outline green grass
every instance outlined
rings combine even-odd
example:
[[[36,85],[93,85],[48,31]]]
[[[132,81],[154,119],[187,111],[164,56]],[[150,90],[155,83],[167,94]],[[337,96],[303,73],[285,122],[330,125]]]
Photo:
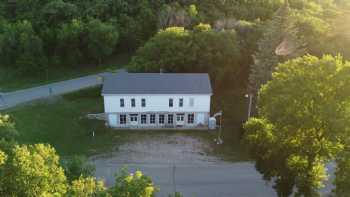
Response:
[[[86,114],[103,112],[103,100],[100,94],[100,88],[94,88],[38,102],[32,104],[18,107],[8,110],[3,113],[9,113],[16,123],[16,126],[20,134],[18,141],[25,144],[40,143],[48,143],[55,147],[58,153],[62,156],[68,156],[77,154],[82,155],[91,155],[110,151],[124,143],[148,137],[163,135],[177,135],[197,137],[207,141],[213,148],[211,154],[232,161],[240,161],[248,159],[245,148],[240,141],[241,130],[239,129],[239,125],[235,127],[231,126],[224,129],[222,135],[225,143],[222,145],[216,145],[213,139],[218,136],[218,132],[188,131],[168,131],[129,131],[115,130],[106,128],[103,121],[89,120],[85,118]],[[92,137],[92,131],[95,131],[95,137]]]
[[[131,54],[118,54],[108,59],[100,66],[93,65],[79,66],[72,67],[72,66],[53,66],[49,68],[48,72],[44,72],[40,75],[32,76],[18,76],[15,70],[11,68],[0,67],[0,92],[4,92],[33,87],[59,81],[64,80],[70,79],[96,73],[115,70],[124,66],[128,63],[131,57]]]

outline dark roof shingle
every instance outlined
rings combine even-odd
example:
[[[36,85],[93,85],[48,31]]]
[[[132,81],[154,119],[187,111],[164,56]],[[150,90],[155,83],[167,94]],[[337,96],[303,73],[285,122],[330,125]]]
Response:
[[[140,73],[131,73],[123,72],[121,73],[113,74],[105,77],[103,85],[102,94],[212,94],[212,91],[209,76],[208,74],[196,73]]]

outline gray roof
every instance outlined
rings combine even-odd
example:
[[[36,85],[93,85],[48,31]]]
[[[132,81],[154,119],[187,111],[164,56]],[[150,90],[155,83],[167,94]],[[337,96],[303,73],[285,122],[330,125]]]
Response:
[[[106,76],[104,79],[102,94],[212,94],[212,91],[209,76],[208,74],[196,73],[191,74],[187,73],[186,74],[182,73],[132,73],[122,72],[120,73],[114,74]]]

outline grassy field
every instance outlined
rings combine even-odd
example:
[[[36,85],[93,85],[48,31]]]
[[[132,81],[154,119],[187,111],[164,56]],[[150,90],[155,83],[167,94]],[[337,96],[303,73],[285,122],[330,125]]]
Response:
[[[14,69],[8,68],[0,67],[0,92],[12,91],[15,90],[37,86],[45,84],[74,78],[96,73],[115,70],[124,66],[128,63],[131,57],[131,54],[120,54],[112,57],[107,60],[100,66],[91,65],[71,67],[67,66],[62,66],[50,67],[47,72],[43,72],[41,75],[35,76],[18,76]]]
[[[30,105],[21,106],[4,112],[11,115],[15,121],[20,134],[19,143],[48,143],[54,146],[61,156],[67,156],[76,154],[89,155],[111,151],[115,148],[124,143],[154,135],[161,135],[166,132],[166,135],[178,135],[199,137],[205,140],[214,146],[211,154],[216,155],[228,160],[247,160],[246,152],[240,141],[240,131],[239,127],[231,126],[224,129],[222,135],[225,142],[223,145],[215,145],[213,139],[218,136],[218,132],[189,131],[126,131],[114,130],[106,128],[103,121],[88,120],[84,117],[89,113],[98,113],[103,112],[103,102],[100,93],[100,88],[93,88],[64,96],[34,103]],[[95,137],[92,137],[92,131],[95,131]]]

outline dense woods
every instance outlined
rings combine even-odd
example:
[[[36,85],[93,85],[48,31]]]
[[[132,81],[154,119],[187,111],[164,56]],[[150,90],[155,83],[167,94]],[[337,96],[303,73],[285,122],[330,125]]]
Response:
[[[170,50],[175,47],[178,53],[174,53],[174,59],[179,59],[189,47],[193,50],[204,50],[203,53],[216,52],[215,57],[204,57],[205,55],[194,55],[172,69],[166,68],[170,71],[198,71],[198,65],[203,64],[207,58],[213,58],[218,68],[209,68],[213,70],[237,70],[242,79],[247,78],[247,74],[253,61],[253,54],[258,59],[262,54],[258,53],[266,48],[273,51],[273,45],[277,45],[284,41],[297,40],[306,48],[306,52],[319,56],[324,53],[341,54],[347,58],[350,54],[346,49],[349,39],[343,31],[347,24],[339,25],[349,3],[345,0],[331,1],[299,0],[290,1],[290,11],[286,15],[285,20],[278,12],[284,1],[276,0],[243,1],[239,0],[217,1],[205,0],[155,0],[151,1],[143,0],[106,0],[102,1],[92,0],[87,1],[73,0],[47,0],[43,1],[33,0],[0,1],[0,58],[1,66],[10,67],[17,70],[19,74],[34,75],[44,71],[48,67],[70,67],[94,64],[98,65],[106,58],[122,52],[132,52],[141,47],[133,64],[141,59],[148,59],[145,51],[150,50],[150,42],[143,46],[151,37],[157,36],[149,41],[156,42],[158,32],[165,37],[172,34],[164,35],[167,27],[179,26],[185,28],[184,32],[190,34],[189,38],[180,39],[191,39],[190,46],[171,46],[179,44],[175,41],[167,44]],[[225,47],[219,45],[214,49],[207,49],[216,37],[227,46],[235,47],[234,53],[231,57],[230,52],[222,53],[218,47]],[[209,24],[212,30],[200,33],[195,29],[202,24]],[[167,66],[178,64],[175,60],[166,60]],[[272,30],[280,27],[288,27],[281,32]],[[210,70],[206,65],[202,65],[205,72]],[[154,72],[155,65],[151,65],[154,69],[143,69]],[[219,76],[227,71],[216,72]],[[288,35],[292,35],[293,39],[289,39]],[[198,54],[203,52],[190,52]],[[280,16],[282,21],[278,22]]]

